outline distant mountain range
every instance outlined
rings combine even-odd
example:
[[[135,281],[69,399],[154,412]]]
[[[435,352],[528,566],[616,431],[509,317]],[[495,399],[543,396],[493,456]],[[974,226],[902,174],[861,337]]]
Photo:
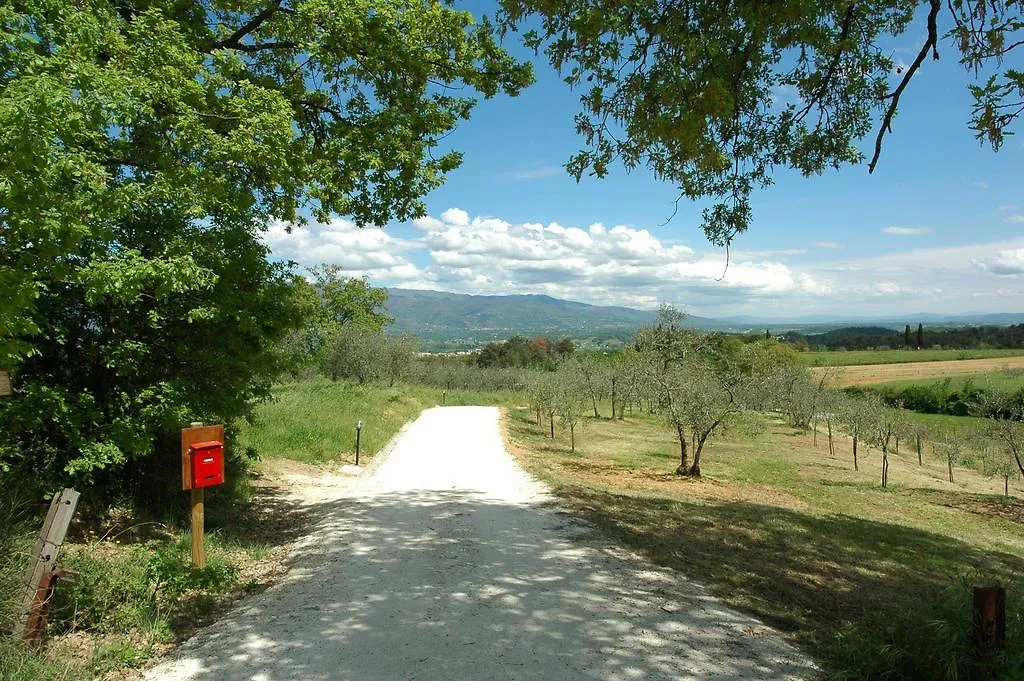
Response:
[[[407,332],[419,338],[425,350],[470,349],[494,340],[503,340],[513,335],[559,337],[567,336],[591,346],[616,347],[625,344],[639,327],[652,322],[658,316],[656,311],[610,306],[600,306],[558,299],[544,295],[471,295],[433,291],[393,288],[388,290],[388,313],[396,319],[391,332]],[[914,314],[881,318],[810,315],[788,318],[764,318],[743,316],[727,319],[719,319],[691,316],[688,321],[697,328],[733,332],[748,332],[770,328],[774,334],[792,330],[808,333],[820,333],[847,326],[864,326],[873,325],[902,330],[905,324],[923,323],[933,326],[960,325],[1004,325],[1024,323],[1024,313],[958,315]]]

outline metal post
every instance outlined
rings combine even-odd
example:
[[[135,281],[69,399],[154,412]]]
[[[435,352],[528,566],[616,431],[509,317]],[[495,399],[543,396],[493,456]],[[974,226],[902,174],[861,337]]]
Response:
[[[361,430],[363,426],[363,421],[358,419],[357,424],[357,435],[356,444],[355,465],[358,466],[359,464],[360,450]]]

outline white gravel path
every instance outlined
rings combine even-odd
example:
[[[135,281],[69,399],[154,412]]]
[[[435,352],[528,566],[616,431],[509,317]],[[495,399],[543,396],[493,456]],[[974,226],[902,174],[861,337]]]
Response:
[[[373,475],[336,488],[341,496],[314,502],[324,521],[298,550],[292,572],[283,583],[246,601],[225,618],[201,632],[146,674],[146,679],[222,681],[333,680],[370,681],[549,680],[708,679],[788,679],[813,677],[814,667],[761,622],[731,610],[676,573],[656,567],[612,545],[598,533],[560,512],[544,486],[523,472],[505,450],[498,428],[498,410],[484,407],[446,407],[425,411]]]

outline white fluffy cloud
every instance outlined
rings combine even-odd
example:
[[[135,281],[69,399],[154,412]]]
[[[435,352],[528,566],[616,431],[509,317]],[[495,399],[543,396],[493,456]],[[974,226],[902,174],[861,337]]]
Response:
[[[1007,276],[1012,276],[1024,274],[1024,248],[1017,248],[1015,249],[1007,249],[999,251],[996,254],[989,258],[975,260],[975,264],[982,270],[998,275]]]
[[[582,228],[550,223],[513,224],[499,218],[467,216],[463,210],[449,209],[438,218],[428,217],[415,221],[430,257],[433,285],[450,290],[481,294],[538,293],[587,302],[651,307],[663,300],[698,309],[755,298],[773,298],[793,294],[821,295],[831,289],[808,275],[798,275],[774,256],[798,254],[803,251],[752,252],[735,254],[727,268],[723,253],[699,254],[689,247],[665,243],[648,230],[624,225],[608,226],[598,223]]]
[[[411,238],[395,238],[394,233],[409,234],[409,228],[359,228],[344,219],[288,229],[282,223],[270,223],[265,238],[275,256],[310,266],[325,262],[339,265],[349,276],[368,275],[375,284],[481,294],[535,293],[590,303],[652,308],[667,301],[700,315],[725,317],[734,314],[793,316],[815,312],[840,316],[899,311],[970,311],[1006,309],[1007,301],[1023,297],[1024,276],[1024,239],[989,244],[913,250],[853,259],[838,259],[842,245],[817,241],[802,259],[803,249],[733,251],[727,265],[724,251],[700,251],[657,236],[649,230],[625,225],[566,226],[556,223],[513,223],[494,217],[472,216],[458,207],[414,221]],[[1012,292],[993,299],[996,289]],[[931,228],[889,228],[920,232]]]
[[[375,280],[414,281],[423,278],[423,274],[404,254],[414,245],[394,238],[382,229],[370,227],[360,229],[354,223],[337,217],[329,223],[304,226],[291,226],[279,221],[272,221],[263,237],[274,255],[280,258],[294,261],[306,267],[326,263],[340,266],[347,275],[358,276],[365,275]]]
[[[933,233],[934,229],[931,227],[913,227],[889,226],[882,229],[884,233],[892,235],[908,236],[928,234]]]

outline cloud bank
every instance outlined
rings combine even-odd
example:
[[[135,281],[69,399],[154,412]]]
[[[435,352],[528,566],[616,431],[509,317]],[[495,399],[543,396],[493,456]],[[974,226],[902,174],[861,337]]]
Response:
[[[350,276],[366,275],[377,284],[478,294],[543,294],[582,302],[652,308],[665,301],[701,315],[749,314],[792,317],[812,313],[856,315],[908,311],[977,311],[1006,309],[1009,296],[1018,296],[1016,275],[1024,274],[1024,240],[951,248],[922,249],[867,258],[843,258],[845,245],[828,241],[810,242],[806,248],[732,252],[727,268],[724,251],[701,250],[663,240],[647,229],[626,225],[565,226],[558,223],[513,223],[497,217],[475,216],[455,207],[388,231],[374,228],[359,229],[344,219],[288,229],[286,224],[271,223],[265,237],[275,257],[293,260],[306,267],[324,262],[337,264]],[[930,227],[887,227],[883,231],[900,235],[930,233]],[[985,300],[986,293],[1001,290],[999,299]],[[696,247],[710,248],[702,241]]]

